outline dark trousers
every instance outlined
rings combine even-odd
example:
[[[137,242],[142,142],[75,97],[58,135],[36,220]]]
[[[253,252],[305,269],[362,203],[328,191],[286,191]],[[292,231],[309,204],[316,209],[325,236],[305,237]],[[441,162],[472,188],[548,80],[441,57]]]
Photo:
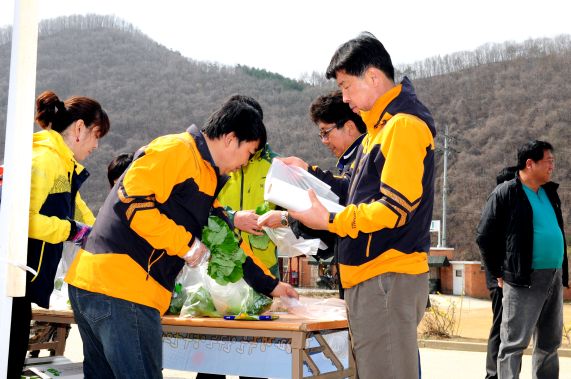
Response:
[[[20,379],[28,349],[30,326],[32,316],[31,303],[26,297],[14,297],[12,303],[11,325],[10,334],[9,354],[7,374],[7,379]]]
[[[486,365],[486,379],[497,379],[498,376],[497,371],[497,359],[500,343],[500,327],[502,319],[502,314],[503,308],[502,309],[503,289],[498,287],[490,289],[490,297],[492,301],[493,322],[490,331],[487,348]]]

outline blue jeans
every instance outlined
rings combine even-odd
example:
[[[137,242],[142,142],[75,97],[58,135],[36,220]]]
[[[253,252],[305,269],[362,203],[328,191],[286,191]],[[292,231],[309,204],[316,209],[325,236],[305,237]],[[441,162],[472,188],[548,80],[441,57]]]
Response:
[[[162,378],[162,329],[158,310],[146,306],[88,291],[69,285],[69,297],[83,343],[84,362],[83,367],[85,379],[96,378]]]

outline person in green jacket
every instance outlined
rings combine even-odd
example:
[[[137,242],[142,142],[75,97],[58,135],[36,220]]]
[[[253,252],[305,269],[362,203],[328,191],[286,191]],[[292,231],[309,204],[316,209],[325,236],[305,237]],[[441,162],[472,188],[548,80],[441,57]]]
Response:
[[[230,175],[230,178],[223,188],[218,197],[221,204],[225,206],[233,220],[235,227],[240,230],[242,238],[248,242],[255,256],[259,258],[275,277],[279,277],[279,271],[276,246],[263,232],[258,225],[258,219],[260,215],[256,213],[256,209],[264,205],[264,189],[265,177],[271,165],[271,161],[276,155],[267,143],[262,150],[258,151],[248,164]],[[283,227],[281,220],[282,211],[276,211],[274,204],[269,204],[270,214],[271,219],[275,221],[271,227]],[[285,216],[287,221],[287,213]]]
[[[222,205],[226,207],[233,221],[235,227],[240,230],[243,239],[248,242],[255,256],[259,258],[275,277],[279,278],[279,267],[276,246],[263,232],[258,225],[258,219],[260,215],[256,213],[256,208],[260,208],[264,203],[264,189],[265,179],[271,165],[273,158],[278,156],[267,143],[250,160],[246,166],[230,174],[230,178],[219,194],[218,199]],[[286,211],[275,210],[275,204],[269,204],[269,213],[263,217],[268,219],[266,225],[272,228],[288,226]],[[233,95],[230,100],[243,102],[255,108],[263,119],[263,112],[259,103],[251,97],[242,95]]]

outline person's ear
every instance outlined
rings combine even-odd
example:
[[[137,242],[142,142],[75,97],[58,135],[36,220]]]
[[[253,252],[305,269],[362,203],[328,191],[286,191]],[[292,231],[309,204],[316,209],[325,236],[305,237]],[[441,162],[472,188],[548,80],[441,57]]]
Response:
[[[347,134],[351,136],[355,136],[355,138],[360,134],[353,120],[347,120],[344,125],[344,128]]]
[[[80,138],[81,130],[85,128],[87,128],[86,127],[83,120],[81,119],[79,119],[74,122],[73,129],[74,135],[76,142],[80,142]]]
[[[232,142],[236,137],[234,132],[231,132],[225,135],[224,136],[224,142],[226,147],[229,147]]]
[[[374,85],[376,85],[380,82],[380,78],[377,71],[374,67],[369,67],[365,72],[364,76],[366,81]]]

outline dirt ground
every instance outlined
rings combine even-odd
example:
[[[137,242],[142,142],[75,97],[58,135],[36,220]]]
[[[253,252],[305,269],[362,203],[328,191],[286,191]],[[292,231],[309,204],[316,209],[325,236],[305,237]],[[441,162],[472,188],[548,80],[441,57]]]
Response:
[[[478,340],[487,340],[492,321],[491,301],[487,300],[471,298],[463,296],[441,295],[435,295],[431,294],[430,297],[432,304],[436,304],[441,311],[446,312],[451,303],[455,308],[455,329],[454,336],[457,337]],[[571,335],[571,303],[564,303],[564,327],[568,332],[566,337],[564,332],[563,346],[571,347],[570,341]],[[424,328],[423,322],[419,327],[419,333],[423,333]]]

